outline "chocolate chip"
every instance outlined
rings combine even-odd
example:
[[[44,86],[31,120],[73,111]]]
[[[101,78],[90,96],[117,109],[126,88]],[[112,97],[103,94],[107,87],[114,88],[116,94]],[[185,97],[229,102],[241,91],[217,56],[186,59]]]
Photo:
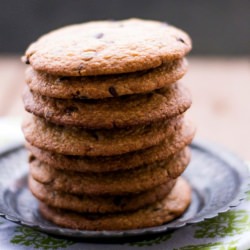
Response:
[[[99,33],[95,35],[95,38],[100,39],[105,35],[103,33]]]
[[[181,38],[177,38],[177,41],[179,41],[185,44],[185,41]]]
[[[30,163],[34,161],[36,159],[34,155],[30,155],[28,161]]]
[[[25,64],[29,65],[30,63],[29,59],[27,57],[24,62],[25,62]]]
[[[108,88],[110,94],[114,97],[117,97],[118,95],[117,91],[116,90],[112,85],[110,88],[109,86],[109,90]]]
[[[78,111],[78,108],[73,106],[71,106],[66,108],[65,108],[64,112],[68,115],[70,115],[74,112]]]

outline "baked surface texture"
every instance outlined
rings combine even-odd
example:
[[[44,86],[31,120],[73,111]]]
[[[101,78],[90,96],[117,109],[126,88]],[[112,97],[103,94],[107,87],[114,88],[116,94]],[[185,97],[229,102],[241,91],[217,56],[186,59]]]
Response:
[[[191,97],[189,92],[182,84],[173,84],[165,88],[160,89],[150,93],[141,95],[132,95],[114,98],[110,98],[99,100],[70,100],[51,98],[32,93],[26,87],[23,97],[24,105],[26,110],[53,123],[61,125],[80,126],[84,128],[95,129],[105,128],[107,129],[127,127],[137,125],[144,125],[161,120],[172,118],[185,112],[191,105]]]
[[[54,168],[33,158],[30,163],[30,173],[33,178],[39,182],[50,185],[53,190],[62,191],[69,193],[79,194],[100,195],[108,194],[111,195],[123,195],[125,194],[142,192],[151,189],[164,183],[170,179],[175,179],[181,175],[189,163],[190,159],[190,150],[187,148],[173,156],[167,161],[159,162],[143,167],[130,170],[119,171],[103,173],[83,173],[68,171],[57,170]]]
[[[116,155],[147,148],[158,144],[168,137],[174,134],[183,124],[183,118],[181,117],[174,118],[170,120],[166,120],[144,126],[134,126],[130,128],[107,130],[87,130],[77,127],[58,126],[47,122],[43,119],[29,114],[27,114],[22,126],[25,137],[28,142],[36,147],[58,153],[69,155],[105,156]]]
[[[42,203],[40,205],[40,213],[47,219],[60,226],[76,229],[91,230],[125,230],[150,227],[161,225],[178,217],[187,209],[191,201],[191,189],[188,183],[183,178],[179,178],[176,184],[169,194],[162,200],[146,207],[130,213],[118,213],[102,215],[98,214],[76,213],[50,207],[49,207]]]
[[[119,74],[103,76],[90,76],[74,77],[58,76],[36,71],[31,68],[33,67],[28,67],[25,74],[26,82],[31,90],[42,95],[50,97],[66,99],[71,99],[75,98],[80,99],[99,99],[133,94],[146,93],[166,86],[179,80],[187,72],[187,60],[183,59],[179,59],[166,63],[156,68],[132,73]]]
[[[185,57],[192,48],[192,42],[188,34],[175,27],[163,22],[132,18],[127,20],[113,21],[95,21],[67,26],[50,32],[40,37],[28,47],[22,59],[28,66],[25,75],[26,87],[23,93],[24,108],[27,112],[22,125],[23,132],[29,152],[29,173],[28,184],[32,193],[40,202],[39,211],[43,217],[61,227],[84,230],[125,230],[158,226],[168,222],[182,215],[191,203],[191,187],[181,176],[190,162],[191,152],[188,146],[191,142],[195,133],[194,125],[183,116],[192,103],[190,91],[179,81],[187,71],[188,64]]]
[[[139,209],[155,202],[164,198],[171,190],[175,184],[177,180],[172,179],[156,187],[145,192],[135,194],[120,196],[114,196],[106,195],[102,196],[78,195],[71,194],[64,192],[56,191],[48,185],[40,183],[35,180],[30,176],[29,179],[29,187],[34,196],[38,198],[41,201],[50,206],[58,208],[65,209],[77,212],[98,213],[105,213],[118,212],[133,211]]]
[[[120,155],[102,157],[74,156],[64,155],[55,153],[45,150],[40,149],[27,143],[26,142],[26,146],[31,153],[39,160],[46,163],[51,166],[57,169],[76,171],[83,172],[104,172],[122,170],[134,168],[149,164],[158,161],[166,160],[172,155],[178,152],[186,146],[191,143],[195,133],[195,129],[193,124],[189,121],[185,120],[182,126],[177,129],[175,133],[168,137],[161,143],[144,150],[140,150]]]
[[[156,21],[149,21],[137,19],[130,19],[118,21],[98,21],[68,26],[51,32],[41,37],[28,48],[22,60],[30,64],[36,70],[58,75],[67,76],[100,75],[133,72],[157,67],[167,62],[184,57],[191,49],[191,40],[187,34],[183,31],[167,24]]]

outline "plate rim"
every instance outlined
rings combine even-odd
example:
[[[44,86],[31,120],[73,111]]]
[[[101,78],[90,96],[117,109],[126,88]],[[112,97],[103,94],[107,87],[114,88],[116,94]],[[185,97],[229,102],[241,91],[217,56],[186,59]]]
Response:
[[[193,148],[199,148],[199,150],[205,151],[213,155],[227,163],[227,165],[234,165],[241,166],[241,168],[235,168],[235,169],[241,177],[241,185],[239,188],[238,192],[232,200],[223,206],[208,214],[196,218],[196,217],[191,218],[186,221],[181,221],[177,222],[174,226],[168,225],[168,223],[159,226],[139,229],[125,230],[114,230],[110,231],[106,230],[99,231],[85,230],[77,230],[59,227],[60,226],[50,226],[48,225],[44,226],[37,224],[33,224],[29,221],[18,218],[10,214],[4,213],[0,211],[0,216],[7,220],[23,226],[29,227],[45,233],[51,234],[57,236],[64,236],[69,237],[86,239],[97,238],[101,239],[114,238],[124,238],[133,237],[152,234],[157,234],[176,229],[189,225],[195,224],[203,221],[207,219],[213,218],[217,216],[221,213],[227,212],[232,208],[237,206],[245,199],[248,188],[250,171],[246,163],[235,154],[218,144],[206,140],[200,139],[195,138],[190,146]],[[7,154],[24,147],[23,143],[17,142],[19,143],[12,143],[8,145],[0,150],[0,156]],[[220,155],[217,153],[220,152]]]

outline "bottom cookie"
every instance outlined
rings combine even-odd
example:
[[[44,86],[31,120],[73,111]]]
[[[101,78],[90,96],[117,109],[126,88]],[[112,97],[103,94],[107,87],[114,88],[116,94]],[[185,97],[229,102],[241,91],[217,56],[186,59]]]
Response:
[[[191,189],[188,183],[183,178],[179,178],[176,184],[169,194],[166,198],[147,207],[130,213],[116,213],[102,215],[98,214],[76,213],[50,207],[42,203],[40,203],[39,209],[42,216],[60,226],[74,229],[91,230],[125,230],[157,226],[170,221],[183,214],[191,202]]]

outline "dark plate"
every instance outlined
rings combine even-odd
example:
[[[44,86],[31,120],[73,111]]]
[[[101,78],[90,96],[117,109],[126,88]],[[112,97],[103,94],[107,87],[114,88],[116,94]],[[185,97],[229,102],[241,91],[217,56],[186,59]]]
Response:
[[[190,182],[193,191],[192,196],[192,202],[189,208],[182,217],[164,225],[150,228],[122,231],[97,231],[73,230],[59,227],[43,219],[37,210],[38,202],[31,194],[27,187],[27,173],[28,169],[27,162],[27,153],[23,146],[18,146],[10,148],[5,152],[1,152],[0,157],[0,215],[10,221],[56,235],[84,238],[113,238],[137,236],[159,233],[182,227],[188,224],[200,222],[207,218],[211,218],[216,216],[220,213],[228,210],[232,207],[237,206],[244,197],[244,193],[247,188],[248,174],[248,168],[244,163],[232,154],[216,145],[195,140],[191,145],[192,153],[192,160],[183,176]]]

